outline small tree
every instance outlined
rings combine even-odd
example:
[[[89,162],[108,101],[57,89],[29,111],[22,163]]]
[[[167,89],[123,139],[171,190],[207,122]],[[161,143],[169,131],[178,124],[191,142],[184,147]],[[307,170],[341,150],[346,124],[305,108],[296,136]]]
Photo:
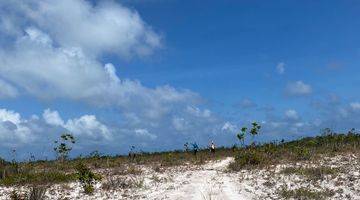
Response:
[[[245,142],[245,137],[247,129],[247,127],[242,127],[240,131],[241,132],[237,134],[237,137],[241,143],[244,148]]]
[[[250,133],[252,137],[253,143],[254,144],[255,144],[254,137],[259,134],[260,129],[261,127],[257,122],[253,122],[252,124],[252,128],[250,129]]]
[[[71,144],[75,144],[75,139],[73,135],[71,134],[62,134],[60,137],[60,141],[54,141],[54,143],[58,146],[54,147],[54,151],[56,152],[58,159],[60,159],[62,161],[66,160],[68,157],[69,152],[72,150]]]

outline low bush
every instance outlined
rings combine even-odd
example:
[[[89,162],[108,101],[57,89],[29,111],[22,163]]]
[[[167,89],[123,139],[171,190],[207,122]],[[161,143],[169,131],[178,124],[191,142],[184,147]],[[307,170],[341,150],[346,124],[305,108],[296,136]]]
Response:
[[[5,186],[20,185],[25,185],[36,184],[34,185],[43,184],[54,184],[58,183],[74,181],[76,177],[75,176],[74,174],[67,174],[60,172],[56,171],[53,171],[49,172],[41,172],[37,173],[31,172],[25,172],[11,175],[7,176],[3,179],[0,180],[0,184],[7,185]]]
[[[231,170],[237,171],[244,168],[252,166],[257,166],[261,164],[264,160],[264,157],[262,153],[258,151],[250,149],[247,150],[243,151],[242,151],[235,156],[235,162],[231,163],[229,166]]]
[[[330,175],[334,175],[338,174],[341,170],[338,168],[334,168],[323,166],[319,166],[321,167],[311,167],[307,168],[301,167],[289,167],[282,170],[281,173],[286,174],[295,174],[299,175],[304,176],[309,180],[313,180],[315,181],[324,179],[325,176]]]
[[[94,185],[97,181],[101,180],[101,177],[98,175],[94,173],[87,167],[82,163],[79,163],[76,167],[77,173],[76,173],[78,181],[80,182],[84,191],[84,193],[88,194],[92,194],[94,190]]]
[[[279,191],[279,195],[283,198],[286,199],[290,199],[309,200],[323,200],[328,199],[335,195],[334,191],[328,189],[323,191],[319,191],[311,190],[307,188],[302,187],[302,188],[295,189],[293,190],[289,190],[285,188]]]

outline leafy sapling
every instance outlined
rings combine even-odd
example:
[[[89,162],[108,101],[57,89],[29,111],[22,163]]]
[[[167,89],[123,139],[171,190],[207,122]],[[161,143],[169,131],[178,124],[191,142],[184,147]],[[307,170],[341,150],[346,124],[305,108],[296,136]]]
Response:
[[[242,127],[240,131],[241,132],[237,134],[237,137],[241,143],[244,148],[245,144],[245,137],[247,129],[247,127]]]
[[[98,175],[92,172],[86,165],[82,163],[78,163],[78,164],[76,167],[76,171],[77,178],[80,183],[81,184],[85,194],[92,194],[94,191],[94,186],[96,183],[97,182],[101,180],[101,176]]]
[[[72,149],[71,145],[74,144],[75,144],[75,139],[73,135],[71,134],[62,134],[60,137],[60,141],[54,141],[54,143],[58,146],[54,147],[54,151],[55,151],[59,160],[63,161],[67,159],[68,157],[68,155]]]
[[[258,136],[261,127],[257,122],[253,122],[252,124],[252,128],[250,129],[250,133],[252,137],[253,143],[253,145],[255,145],[255,141],[254,139],[257,134]]]

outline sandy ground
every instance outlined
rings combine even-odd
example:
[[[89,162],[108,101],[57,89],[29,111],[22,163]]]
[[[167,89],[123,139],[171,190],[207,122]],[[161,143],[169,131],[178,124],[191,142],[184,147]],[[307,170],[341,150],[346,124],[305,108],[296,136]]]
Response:
[[[234,200],[251,199],[251,194],[240,193],[239,189],[239,183],[230,174],[225,172],[226,169],[230,162],[233,161],[233,158],[227,158],[218,162],[212,162],[207,164],[203,166],[199,169],[194,171],[187,171],[174,178],[172,183],[172,187],[167,187],[170,189],[165,189],[169,184],[164,184],[155,190],[149,190],[144,192],[144,199],[166,199],[181,200],[185,199],[200,200],[212,200],[216,199],[223,200]]]
[[[96,172],[102,174],[103,178],[102,182],[97,183],[95,187],[95,191],[93,195],[85,195],[79,183],[73,183],[54,185],[49,188],[46,193],[47,199],[57,199],[64,200],[76,199],[101,200],[110,199],[171,200],[239,200],[262,199],[284,199],[280,192],[284,190],[290,191],[294,191],[300,188],[304,188],[310,191],[331,193],[333,195],[324,199],[360,199],[360,158],[355,155],[341,155],[332,157],[325,157],[318,161],[313,162],[284,163],[279,165],[271,166],[265,169],[242,170],[236,173],[228,172],[227,167],[233,160],[233,158],[225,158],[221,160],[208,162],[202,165],[186,165],[164,168],[157,170],[152,166],[136,166],[142,173],[126,174],[122,174],[120,169],[111,169]],[[331,175],[326,175],[319,179],[310,178],[300,174],[283,174],[283,170],[292,167],[300,167],[304,168],[319,167],[327,167],[341,169],[338,173]],[[4,187],[0,186],[0,199],[9,199],[9,194],[14,190],[25,192],[27,188]],[[110,182],[114,182],[109,187],[105,188],[103,186]]]

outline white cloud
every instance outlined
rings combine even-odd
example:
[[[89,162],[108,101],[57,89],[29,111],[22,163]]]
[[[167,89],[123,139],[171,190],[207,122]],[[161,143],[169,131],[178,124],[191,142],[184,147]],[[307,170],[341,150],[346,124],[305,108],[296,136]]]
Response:
[[[303,83],[305,82],[299,81],[295,81],[297,82],[292,82],[287,84],[285,91],[287,95],[294,96],[302,96],[311,94],[312,90],[312,87],[310,85]]]
[[[360,110],[360,103],[358,102],[354,102],[350,103],[350,106],[353,111],[355,111]]]
[[[16,0],[14,1],[4,1],[0,3],[0,7],[4,7],[0,18],[3,25],[3,31],[9,34],[12,33],[17,35],[23,27],[28,24],[39,27],[50,35],[56,43],[65,48],[77,47],[83,49],[87,54],[95,56],[104,52],[113,53],[127,57],[133,55],[147,55],[152,53],[153,49],[157,48],[161,46],[160,36],[153,31],[141,18],[137,12],[112,1],[101,1],[95,4],[84,0],[64,0],[60,1],[44,0]]]
[[[146,129],[138,129],[134,130],[134,131],[137,137],[148,139],[146,138],[153,140],[154,140],[158,137],[156,135],[149,133],[150,132]]]
[[[93,115],[86,115],[76,118],[63,120],[57,111],[45,110],[41,119],[36,117],[21,121],[17,127],[27,127],[34,136],[43,136],[56,137],[46,134],[67,130],[86,141],[104,139],[115,137],[117,141],[131,140],[124,136],[134,137],[145,136],[151,140],[173,138],[181,133],[187,132],[192,134],[177,138],[182,141],[183,137],[200,138],[205,134],[212,134],[215,128],[223,124],[222,120],[217,119],[211,111],[201,106],[202,99],[198,94],[186,89],[177,89],[167,85],[150,88],[145,86],[138,81],[118,77],[114,64],[103,62],[105,55],[117,55],[122,58],[134,57],[148,55],[157,49],[161,47],[161,37],[148,25],[141,18],[137,12],[111,1],[93,3],[82,0],[66,0],[62,1],[42,0],[16,0],[12,1],[0,1],[0,78],[5,84],[0,84],[13,89],[13,96],[24,94],[45,100],[63,99],[71,101],[84,102],[98,108],[106,107],[116,110],[120,116],[119,123],[110,128],[101,122]],[[110,139],[106,144],[114,144]],[[47,137],[39,137],[40,141]],[[168,141],[167,146],[174,141]],[[113,128],[118,132],[114,133]]]
[[[68,120],[64,126],[64,128],[65,128],[75,135],[80,136],[84,136],[89,137],[95,139],[111,139],[111,133],[107,126],[98,121],[94,115],[84,115],[79,118],[71,119]]]
[[[43,118],[47,124],[57,126],[64,126],[64,122],[61,118],[58,112],[59,111],[51,111],[50,109],[46,109],[43,114]]]
[[[19,16],[25,17],[11,21],[16,24],[18,29],[24,29],[23,33],[16,31],[11,31],[14,42],[10,44],[11,48],[0,48],[0,76],[29,94],[39,98],[46,99],[62,98],[87,102],[94,105],[117,107],[124,115],[153,120],[161,118],[179,107],[199,102],[199,95],[188,90],[177,90],[170,86],[159,86],[155,88],[147,88],[138,81],[134,80],[120,79],[116,74],[115,67],[109,63],[104,65],[99,61],[98,57],[109,49],[128,54],[141,54],[146,51],[159,46],[157,36],[141,19],[137,13],[114,3],[98,3],[95,7],[89,3],[81,0],[57,2],[44,0],[30,3],[26,2],[19,8],[9,3],[11,9],[15,9]],[[3,12],[0,17],[5,18],[10,16],[9,12]],[[99,32],[92,33],[91,29],[105,29]],[[204,111],[205,116],[210,111]],[[60,27],[59,23],[55,19],[62,22]],[[5,1],[0,4],[7,4]]]
[[[14,145],[21,143],[29,142],[33,141],[34,138],[32,137],[30,128],[25,125],[27,121],[21,118],[20,114],[13,111],[4,109],[0,109],[0,140],[1,140],[3,144]]]
[[[198,117],[207,118],[211,117],[211,111],[207,109],[201,110],[200,108],[193,106],[187,106],[187,112],[194,116]]]
[[[65,124],[63,119],[59,115],[58,111],[53,111],[49,109],[45,109],[43,113],[43,118],[46,123],[53,126],[60,126],[72,133],[76,136],[81,137],[86,137],[100,139],[110,139],[111,137],[111,133],[107,126],[98,121],[94,115],[84,115],[79,118],[69,119]]]
[[[230,133],[235,133],[237,130],[238,132],[238,128],[235,124],[234,126],[231,122],[225,122],[221,129],[223,131],[232,132]]]
[[[294,120],[298,120],[299,118],[297,111],[292,109],[287,110],[285,111],[285,115],[286,119]]]
[[[279,62],[281,63],[278,63],[276,67],[276,71],[280,74],[284,74],[285,70],[285,63],[283,62]]]

